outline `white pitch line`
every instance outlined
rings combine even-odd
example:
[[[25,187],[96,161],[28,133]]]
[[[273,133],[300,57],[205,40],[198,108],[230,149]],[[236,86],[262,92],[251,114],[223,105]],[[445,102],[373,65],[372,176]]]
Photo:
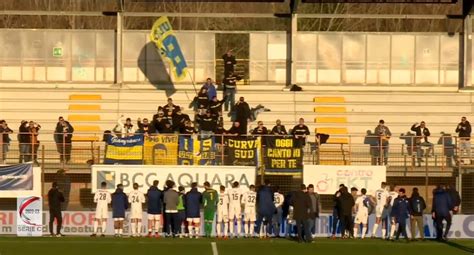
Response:
[[[218,253],[217,246],[215,242],[211,242],[211,244],[213,255],[218,255]]]

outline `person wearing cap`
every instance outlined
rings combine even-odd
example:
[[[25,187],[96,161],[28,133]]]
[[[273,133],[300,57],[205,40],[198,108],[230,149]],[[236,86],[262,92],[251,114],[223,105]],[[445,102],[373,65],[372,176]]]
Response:
[[[415,143],[417,146],[417,152],[418,166],[421,166],[421,162],[423,162],[423,152],[422,147],[428,147],[428,149],[426,152],[426,156],[431,156],[433,153],[433,149],[434,145],[432,143],[428,141],[428,137],[430,136],[430,132],[426,125],[425,121],[421,121],[421,122],[418,126],[418,123],[414,123],[411,128],[411,131],[414,131],[416,134]]]
[[[61,234],[62,222],[62,211],[61,204],[65,201],[64,196],[61,190],[58,189],[58,186],[56,182],[52,182],[52,188],[49,190],[48,195],[49,210],[50,214],[49,223],[49,228],[51,236],[55,236],[59,237],[64,236]],[[56,219],[57,225],[56,230],[56,234],[54,234],[53,224]]]
[[[132,123],[131,118],[126,118],[125,123],[123,121],[124,116],[122,114],[121,117],[118,119],[116,127],[115,126],[114,131],[118,136],[122,137],[126,137],[135,135],[136,129]]]
[[[399,194],[397,198],[394,200],[392,210],[393,214],[395,217],[395,221],[398,226],[395,237],[395,240],[399,240],[400,234],[403,234],[407,242],[409,240],[408,237],[406,229],[407,221],[409,217],[409,213],[410,205],[409,201],[405,194],[405,189],[401,187],[398,191]]]
[[[211,115],[211,111],[209,110],[207,110],[205,115],[200,117],[199,119],[199,123],[200,129],[201,138],[204,139],[211,137],[216,129],[217,123],[216,119]]]
[[[375,155],[378,155],[378,164],[382,166],[382,156],[380,155],[383,155],[383,159],[384,165],[388,165],[389,147],[389,140],[392,135],[389,128],[385,125],[384,119],[380,119],[379,123],[375,129],[374,134],[378,137],[377,141],[378,153]]]

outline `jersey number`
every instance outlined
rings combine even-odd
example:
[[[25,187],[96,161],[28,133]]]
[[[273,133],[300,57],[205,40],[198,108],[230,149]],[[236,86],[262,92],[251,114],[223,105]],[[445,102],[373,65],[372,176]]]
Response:
[[[132,196],[132,203],[139,203],[139,198],[136,196]]]
[[[222,207],[223,203],[223,198],[220,198],[219,201],[219,205],[221,205]]]
[[[377,198],[380,202],[381,198],[381,193],[377,193]]]
[[[253,203],[255,203],[255,198],[256,200],[255,196],[248,196],[248,202]]]
[[[233,200],[239,200],[239,195],[237,194],[233,194]]]
[[[106,194],[104,193],[100,193],[99,196],[99,200],[106,200]]]

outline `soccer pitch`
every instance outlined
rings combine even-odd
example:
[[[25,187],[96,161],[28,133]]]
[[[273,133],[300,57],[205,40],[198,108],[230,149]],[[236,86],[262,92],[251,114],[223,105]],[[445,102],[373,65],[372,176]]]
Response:
[[[254,239],[235,239],[229,240],[203,239],[183,239],[119,238],[60,237],[23,238],[13,237],[0,237],[0,255],[22,255],[27,254],[41,255],[45,254],[52,255],[71,255],[138,254],[142,255],[160,254],[173,255],[177,254],[210,255],[249,255],[254,254],[263,255],[270,254],[275,255],[282,254],[289,254],[293,255],[308,254],[369,255],[374,254],[393,255],[422,255],[426,254],[433,255],[441,254],[446,255],[474,255],[474,240],[455,240],[444,243],[440,243],[432,241],[404,243],[404,241],[394,242],[368,239],[362,240],[344,240],[316,239],[314,244],[300,244],[289,240],[281,239],[260,240]]]

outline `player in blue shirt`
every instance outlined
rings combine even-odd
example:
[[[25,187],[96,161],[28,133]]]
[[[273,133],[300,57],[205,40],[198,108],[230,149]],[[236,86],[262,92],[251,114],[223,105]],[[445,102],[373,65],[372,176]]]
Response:
[[[185,198],[186,212],[186,216],[188,224],[190,238],[194,237],[198,238],[200,234],[200,209],[202,201],[202,195],[197,189],[197,183],[193,182],[191,185],[191,191],[187,192]]]
[[[123,233],[123,229],[125,216],[125,212],[128,208],[128,200],[127,196],[123,191],[123,185],[118,183],[116,191],[111,195],[112,201],[111,200],[112,207],[112,211],[114,222],[114,227],[115,237],[121,237]]]
[[[154,179],[152,187],[151,185],[149,189],[148,188],[147,195],[148,207],[147,211],[148,217],[148,237],[152,237],[154,230],[155,234],[155,237],[159,237],[161,227],[162,209],[163,197],[163,193],[158,187],[159,181]]]

